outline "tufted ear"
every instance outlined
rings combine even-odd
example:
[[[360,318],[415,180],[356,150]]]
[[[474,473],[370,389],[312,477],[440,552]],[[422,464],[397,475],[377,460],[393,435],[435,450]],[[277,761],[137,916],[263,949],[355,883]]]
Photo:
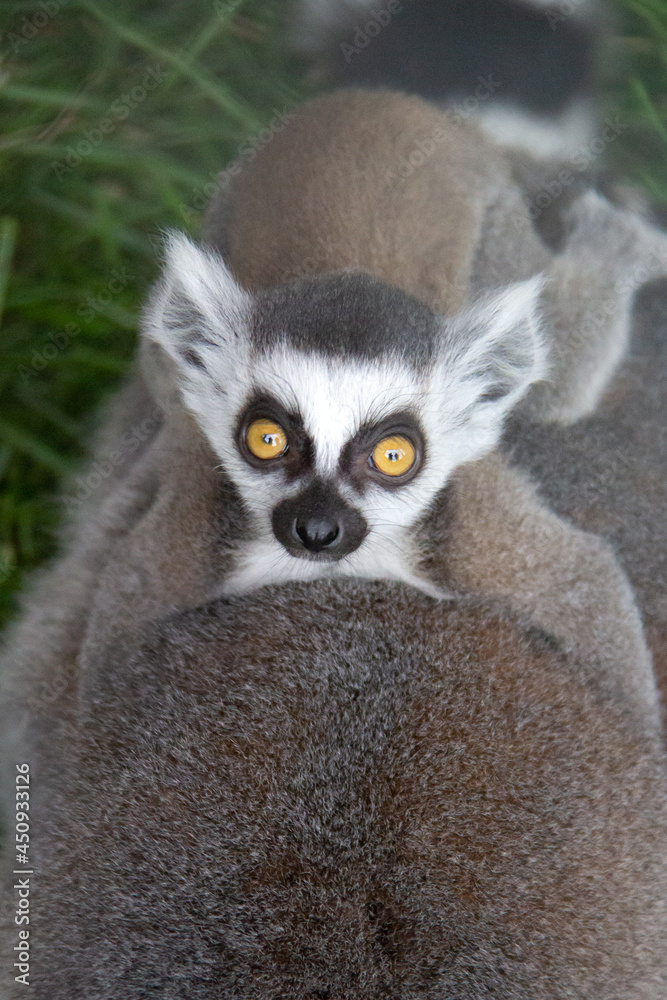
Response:
[[[149,300],[143,316],[141,354],[144,375],[158,403],[169,410],[180,397],[196,414],[212,395],[224,393],[229,374],[235,372],[247,357],[248,317],[251,299],[236,282],[222,259],[215,253],[200,248],[181,233],[170,233],[167,239],[164,271]]]
[[[499,441],[505,417],[524,395],[532,383],[545,378],[547,371],[547,351],[540,329],[538,303],[544,280],[540,276],[508,286],[502,291],[489,294],[472,307],[444,321],[441,345],[432,387],[439,425],[450,430],[449,441],[454,453],[460,451],[463,460],[473,459],[491,450]]]
[[[540,329],[538,302],[544,279],[537,277],[511,285],[499,293],[489,294],[473,307],[445,321],[441,349],[439,372],[445,392],[459,395],[462,409],[473,410],[497,420],[516,404],[532,383],[545,377],[547,352]]]

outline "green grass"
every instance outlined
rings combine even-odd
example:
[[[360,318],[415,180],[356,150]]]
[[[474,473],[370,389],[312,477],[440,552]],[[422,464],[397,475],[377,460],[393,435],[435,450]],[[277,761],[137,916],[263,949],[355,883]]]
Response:
[[[279,22],[285,0],[44,0],[44,4],[5,0],[0,22],[0,198],[0,624],[12,613],[25,573],[54,552],[61,485],[83,459],[96,406],[115,388],[131,357],[136,336],[138,310],[157,268],[157,237],[161,228],[174,225],[196,234],[207,183],[274,115],[302,98],[306,91],[280,42]],[[629,71],[608,86],[610,106],[628,127],[608,151],[621,170],[667,204],[667,0],[624,0],[627,21],[612,46],[611,63],[625,57]],[[142,98],[137,90],[151,70],[155,84]]]
[[[56,1],[46,8],[55,14],[29,38],[24,37],[41,8],[37,3],[6,2],[3,6],[0,46],[0,117],[4,126],[0,143],[0,543],[0,622],[11,615],[24,574],[54,551],[61,484],[83,458],[96,406],[117,384],[133,353],[139,307],[157,270],[159,231],[169,225],[196,233],[206,186],[243,145],[281,110],[302,98],[304,90],[279,41],[280,4],[266,0],[186,0]],[[154,88],[132,94],[152,67]],[[99,127],[108,118],[106,135]]]

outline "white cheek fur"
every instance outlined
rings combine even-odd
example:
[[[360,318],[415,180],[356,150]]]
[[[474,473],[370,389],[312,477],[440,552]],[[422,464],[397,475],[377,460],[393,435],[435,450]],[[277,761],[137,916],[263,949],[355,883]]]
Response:
[[[396,536],[394,545],[388,547],[386,539],[370,535],[355,552],[338,562],[326,563],[312,561],[291,556],[276,539],[272,537],[248,543],[240,550],[235,569],[221,584],[220,595],[236,595],[252,591],[260,587],[275,584],[309,581],[325,577],[351,577],[369,579],[387,579],[406,583],[437,599],[444,599],[451,595],[417,575],[413,568],[416,553],[412,551],[410,537]]]

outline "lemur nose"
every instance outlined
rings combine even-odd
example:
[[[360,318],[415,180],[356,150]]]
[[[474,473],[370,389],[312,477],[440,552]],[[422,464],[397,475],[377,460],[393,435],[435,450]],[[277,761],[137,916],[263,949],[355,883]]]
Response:
[[[318,552],[333,545],[340,535],[340,528],[339,524],[331,520],[324,518],[310,517],[312,518],[297,518],[295,522],[295,532],[307,550]]]

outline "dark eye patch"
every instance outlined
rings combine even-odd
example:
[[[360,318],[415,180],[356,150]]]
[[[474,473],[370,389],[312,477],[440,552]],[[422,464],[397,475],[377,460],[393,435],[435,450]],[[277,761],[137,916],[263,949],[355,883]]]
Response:
[[[289,478],[295,478],[311,470],[314,465],[314,448],[312,440],[305,430],[301,415],[297,412],[288,410],[274,398],[267,394],[257,393],[243,410],[236,426],[235,437],[239,452],[249,465],[265,473],[269,473],[279,468],[283,470]],[[248,428],[252,422],[259,419],[268,419],[280,425],[286,433],[288,443],[285,454],[269,462],[259,459],[251,453],[247,445],[246,436]]]
[[[413,480],[423,466],[426,456],[426,449],[424,435],[415,416],[406,410],[391,415],[382,421],[363,425],[356,434],[344,447],[340,457],[339,468],[341,472],[359,492],[363,493],[369,482],[375,482],[387,489],[398,489]],[[376,445],[383,439],[394,435],[405,437],[412,443],[416,453],[416,458],[409,472],[402,476],[390,478],[376,470],[369,461],[371,455]]]

